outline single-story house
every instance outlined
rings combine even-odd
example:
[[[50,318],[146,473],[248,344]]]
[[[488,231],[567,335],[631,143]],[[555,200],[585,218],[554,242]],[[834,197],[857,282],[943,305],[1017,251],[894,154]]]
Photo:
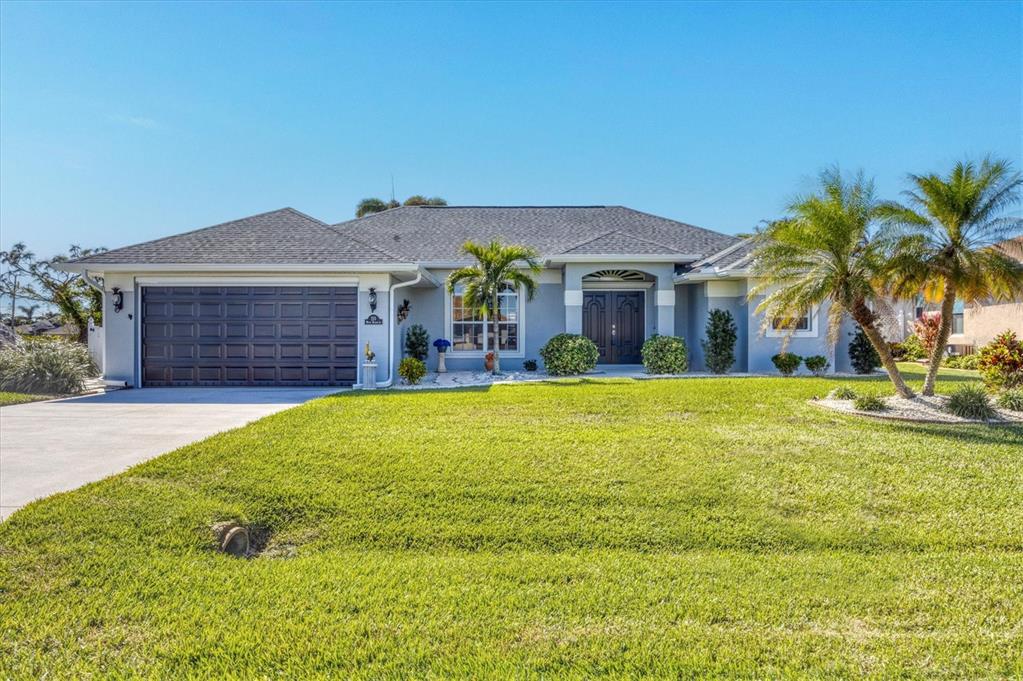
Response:
[[[956,354],[970,354],[991,342],[996,336],[1007,330],[1015,332],[1018,337],[1023,338],[1023,299],[1018,298],[1014,300],[1002,301],[989,299],[968,304],[958,299],[953,312],[952,328],[948,343],[950,350]],[[1023,236],[1000,243],[997,247],[1011,257],[1023,262]]]
[[[729,309],[739,328],[735,372],[774,372],[770,357],[781,350],[786,330],[773,323],[761,334],[761,318],[754,312],[759,300],[747,301],[751,243],[747,240],[620,206],[413,206],[396,208],[334,225],[286,208],[82,258],[63,265],[104,289],[105,378],[135,386],[220,385],[360,385],[366,345],[377,354],[376,381],[383,386],[394,379],[408,326],[421,323],[432,338],[449,338],[448,370],[482,369],[484,354],[499,342],[503,369],[518,369],[527,358],[540,361],[539,350],[555,333],[586,334],[600,347],[600,363],[639,364],[642,342],[653,334],[682,336],[689,346],[693,371],[704,369],[701,345],[710,309]],[[489,325],[462,305],[459,290],[449,295],[444,280],[453,269],[472,262],[460,252],[463,242],[496,240],[535,247],[544,265],[533,300],[511,286],[502,295],[498,340],[491,337]],[[850,370],[847,349],[852,323],[848,323],[836,346],[825,339],[827,308],[807,310],[787,345],[792,353],[828,356],[834,372]],[[436,368],[436,355],[432,351],[427,366]]]

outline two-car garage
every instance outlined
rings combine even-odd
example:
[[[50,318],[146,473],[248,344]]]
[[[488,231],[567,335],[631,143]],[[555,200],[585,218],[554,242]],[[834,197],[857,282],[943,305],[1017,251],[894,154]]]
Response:
[[[150,386],[350,386],[356,381],[357,347],[357,287],[315,286],[148,286],[141,289],[141,357],[142,385]]]

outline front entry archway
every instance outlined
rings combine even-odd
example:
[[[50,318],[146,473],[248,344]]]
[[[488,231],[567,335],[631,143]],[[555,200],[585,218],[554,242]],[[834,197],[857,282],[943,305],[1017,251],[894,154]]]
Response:
[[[583,335],[589,338],[597,345],[599,353],[598,363],[619,364],[637,364],[642,362],[641,349],[644,339],[645,290],[585,290],[583,294],[582,325]]]

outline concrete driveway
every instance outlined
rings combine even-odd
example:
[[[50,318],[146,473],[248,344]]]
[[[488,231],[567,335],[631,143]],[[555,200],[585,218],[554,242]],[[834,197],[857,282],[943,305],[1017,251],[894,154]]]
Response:
[[[219,432],[230,429],[321,396],[338,392],[338,388],[147,388],[45,402],[0,407],[0,519],[4,519],[30,501],[101,479],[158,455]]]

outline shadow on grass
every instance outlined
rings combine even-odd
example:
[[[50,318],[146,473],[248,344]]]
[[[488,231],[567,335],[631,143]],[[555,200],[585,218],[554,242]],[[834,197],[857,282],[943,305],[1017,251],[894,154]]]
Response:
[[[929,436],[937,436],[949,440],[962,443],[980,445],[1023,445],[1023,425],[1012,423],[998,422],[987,424],[916,424],[905,422],[891,422],[887,424],[903,432]]]

